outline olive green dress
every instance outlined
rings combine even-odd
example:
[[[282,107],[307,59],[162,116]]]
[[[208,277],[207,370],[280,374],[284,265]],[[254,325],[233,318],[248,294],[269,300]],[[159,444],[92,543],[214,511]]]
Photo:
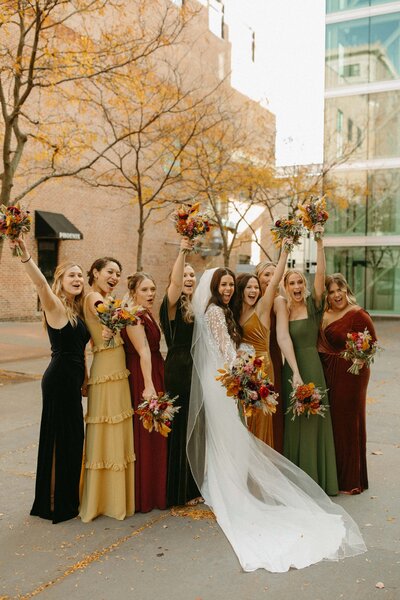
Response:
[[[338,487],[333,432],[330,411],[328,407],[324,417],[313,415],[308,418],[303,415],[292,420],[293,412],[285,415],[284,446],[284,455],[314,479],[328,495],[337,495]],[[289,321],[289,329],[301,377],[305,384],[312,382],[323,391],[327,388],[322,366],[317,349],[317,340],[322,311],[317,309],[311,296],[307,300],[307,307],[308,317],[304,319]],[[289,398],[292,388],[289,382],[292,378],[292,371],[285,360],[282,373],[282,396],[284,400],[286,410],[289,404]],[[328,398],[326,393],[322,402],[328,406]]]

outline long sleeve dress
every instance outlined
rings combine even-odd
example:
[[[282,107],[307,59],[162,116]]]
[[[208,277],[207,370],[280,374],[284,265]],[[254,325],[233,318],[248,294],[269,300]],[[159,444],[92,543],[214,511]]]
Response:
[[[181,297],[178,301],[174,319],[170,321],[168,310],[168,296],[165,295],[160,310],[160,321],[167,345],[168,351],[165,363],[165,388],[172,398],[177,395],[176,405],[180,406],[180,411],[176,413],[168,439],[167,495],[167,506],[181,505],[192,499],[199,497],[200,493],[193,478],[188,461],[186,451],[187,424],[193,361],[192,363],[191,349],[193,330],[193,323],[186,323],[183,318],[182,313]]]
[[[135,512],[134,496],[134,459],[132,416],[133,412],[131,405],[127,370],[125,364],[125,356],[122,341],[118,333],[115,337],[115,347],[106,348],[102,335],[102,327],[98,319],[87,307],[86,296],[84,307],[85,320],[93,341],[93,358],[88,385],[88,401],[86,421],[85,455],[80,515],[83,522],[89,522],[101,514],[121,520]]]
[[[89,333],[83,321],[79,318],[75,328],[68,322],[62,329],[54,329],[47,324],[47,330],[51,345],[51,361],[43,376],[42,383],[42,392],[43,404],[40,431],[34,503],[30,514],[51,520],[56,523],[76,517],[79,509],[79,484],[82,462],[84,430],[81,389],[85,374],[84,351],[89,338]],[[54,506],[52,509],[52,471],[54,461]]]
[[[196,315],[193,350],[193,369],[189,421],[189,455],[197,482],[207,503],[215,513],[217,521],[231,544],[244,571],[253,571],[261,567],[273,572],[284,572],[292,567],[301,568],[324,559],[336,560],[341,557],[359,554],[366,550],[357,526],[341,507],[332,503],[316,483],[288,460],[252,435],[241,422],[234,400],[226,395],[224,388],[215,378],[223,364],[231,364],[237,353],[228,332],[223,309],[215,305],[210,305],[204,316],[201,303]],[[207,276],[204,285],[200,282],[196,294],[200,289],[200,299],[209,287]]]
[[[331,323],[320,331],[318,346],[328,388],[335,444],[339,487],[340,491],[351,493],[359,493],[368,488],[367,464],[366,455],[366,398],[367,388],[370,376],[370,369],[364,366],[360,371],[359,376],[346,372],[351,363],[340,357],[340,353],[345,350],[346,339],[347,333],[363,331],[367,328],[375,340],[376,336],[373,324],[368,313],[362,309],[356,308],[349,311],[341,318]]]
[[[144,428],[139,418],[135,415],[133,425],[134,429],[135,465],[135,512],[148,512],[156,508],[161,509],[166,509],[167,444],[167,439],[155,431],[150,432]],[[158,326],[151,314],[147,313],[143,321],[146,335],[151,352],[152,374],[152,380],[157,393],[165,391],[164,380],[164,363],[160,350],[160,342],[161,334]],[[121,332],[125,345],[126,365],[130,373],[129,378],[132,406],[135,411],[141,402],[144,388],[144,381],[140,364],[140,357],[129,338],[127,333],[125,329]]]
[[[328,407],[323,417],[315,415],[308,417],[302,415],[292,420],[292,413],[285,414],[284,455],[314,479],[328,495],[337,495],[338,489],[334,441],[332,427],[331,415]],[[318,331],[322,312],[316,309],[313,299],[310,295],[307,299],[307,318],[298,320],[289,321],[289,329],[300,374],[304,383],[312,382],[323,391],[327,389],[322,366],[318,353],[317,347]],[[294,374],[286,361],[282,371],[282,395],[286,410],[289,405],[289,397],[293,387],[289,382]],[[326,393],[321,402],[328,406],[328,397]]]

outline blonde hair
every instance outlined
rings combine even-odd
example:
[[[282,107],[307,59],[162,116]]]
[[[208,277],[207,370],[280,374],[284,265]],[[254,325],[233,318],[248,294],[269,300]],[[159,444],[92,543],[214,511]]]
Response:
[[[296,275],[300,276],[304,284],[305,292],[303,300],[304,304],[306,304],[306,298],[310,293],[308,289],[307,281],[303,273],[296,269],[288,269],[285,274],[283,280],[283,285],[285,290],[287,303],[287,309],[289,313],[291,308],[292,302],[292,298],[288,291],[288,280],[291,275]]]
[[[260,276],[267,268],[272,267],[276,268],[277,266],[278,265],[274,262],[270,261],[261,261],[255,268],[255,272],[254,270],[255,275],[259,278]]]
[[[344,276],[340,273],[334,273],[334,274],[327,276],[325,280],[325,285],[327,293],[326,295],[325,302],[324,310],[326,311],[332,308],[332,307],[329,301],[329,287],[334,283],[336,283],[340,290],[345,291],[346,297],[348,304],[353,305],[357,305],[357,301],[355,296],[348,284]]]
[[[61,301],[66,311],[66,316],[73,327],[76,327],[78,321],[78,317],[83,317],[83,308],[84,288],[82,292],[71,300],[65,294],[62,285],[62,278],[68,270],[74,267],[78,267],[83,275],[83,269],[78,263],[70,261],[66,261],[58,265],[54,273],[54,281],[51,288],[54,293]],[[44,323],[46,327],[46,322],[44,318]]]

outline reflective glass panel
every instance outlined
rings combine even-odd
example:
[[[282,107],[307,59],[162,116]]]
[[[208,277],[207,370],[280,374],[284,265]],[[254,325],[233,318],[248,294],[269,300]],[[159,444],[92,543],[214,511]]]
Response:
[[[337,173],[330,175],[325,184],[325,190],[328,200],[328,210],[330,215],[325,228],[327,233],[332,235],[351,236],[355,236],[366,235],[367,223],[367,174],[364,172],[350,172],[348,173]]]
[[[368,178],[369,182],[368,188],[367,213],[367,235],[396,235],[400,234],[400,170],[395,169],[379,170],[370,173]]]
[[[382,81],[400,78],[400,12],[369,18],[365,18],[327,25],[326,32],[326,84],[328,88],[375,81]]]
[[[372,6],[380,4],[384,4],[388,2],[388,0],[326,0],[326,13],[338,12],[346,10],[350,10]]]
[[[381,314],[400,314],[400,247],[382,246],[378,247],[361,247],[353,248],[349,247],[331,248],[326,248],[327,268],[327,273],[341,272],[346,278],[357,299],[358,303],[369,311]]]

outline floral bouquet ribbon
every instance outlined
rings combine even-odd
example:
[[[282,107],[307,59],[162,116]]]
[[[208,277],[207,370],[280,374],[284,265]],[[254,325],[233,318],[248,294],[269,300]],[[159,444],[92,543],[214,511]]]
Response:
[[[363,332],[353,332],[347,333],[347,337],[345,349],[340,355],[344,359],[352,362],[351,366],[346,371],[357,376],[364,365],[368,368],[372,362],[373,363],[377,351],[382,349],[378,345],[377,341],[373,341],[369,331],[366,327]]]
[[[3,239],[7,238],[11,240],[15,240],[19,238],[21,234],[30,232],[31,226],[31,217],[28,211],[22,209],[19,203],[15,203],[17,204],[9,206],[1,205],[0,208],[0,235]],[[22,256],[22,252],[18,245],[13,250],[13,256]]]
[[[180,407],[173,405],[178,396],[171,398],[167,393],[159,392],[157,395],[142,401],[135,412],[139,417],[145,429],[150,432],[155,431],[159,433],[164,437],[167,437],[171,430],[171,425],[175,414],[179,411]]]

